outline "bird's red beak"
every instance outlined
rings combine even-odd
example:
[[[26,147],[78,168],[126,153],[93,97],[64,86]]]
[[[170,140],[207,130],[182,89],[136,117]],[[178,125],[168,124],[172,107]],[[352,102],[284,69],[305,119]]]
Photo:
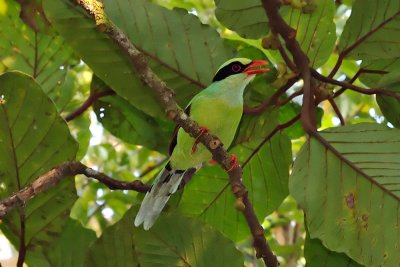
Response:
[[[247,74],[247,76],[249,76],[261,73],[267,72],[270,69],[266,68],[255,68],[257,67],[266,65],[270,64],[267,61],[263,60],[253,60],[250,64],[243,72]]]

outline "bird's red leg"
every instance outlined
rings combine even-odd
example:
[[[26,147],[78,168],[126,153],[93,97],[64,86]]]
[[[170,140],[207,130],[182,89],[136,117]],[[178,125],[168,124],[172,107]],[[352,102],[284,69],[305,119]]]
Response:
[[[209,131],[209,129],[205,127],[199,127],[201,128],[199,134],[196,139],[192,147],[191,152],[193,154],[195,153],[197,149],[197,145],[199,144],[200,140],[199,140],[201,136],[205,133],[208,133]]]
[[[218,164],[218,162],[213,159],[211,159],[207,162],[212,165]]]
[[[227,171],[228,172],[230,172],[238,166],[238,160],[236,155],[232,154],[231,157],[231,161],[232,165],[231,166]]]

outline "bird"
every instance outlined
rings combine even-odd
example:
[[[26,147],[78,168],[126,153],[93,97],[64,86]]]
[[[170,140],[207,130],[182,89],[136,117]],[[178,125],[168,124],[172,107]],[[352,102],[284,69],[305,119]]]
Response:
[[[227,61],[220,66],[212,80],[211,84],[192,98],[185,110],[188,115],[202,127],[197,138],[190,137],[185,131],[177,126],[174,132],[169,151],[170,158],[168,162],[155,179],[151,188],[145,195],[135,219],[134,224],[137,227],[143,223],[143,227],[146,231],[153,226],[171,195],[176,192],[183,179],[193,175],[206,162],[212,160],[212,155],[209,150],[198,141],[199,137],[203,134],[209,131],[220,139],[225,147],[229,147],[234,138],[243,113],[243,95],[245,87],[253,80],[256,74],[267,72],[270,69],[263,67],[269,63],[264,60],[253,60],[246,58],[234,58]],[[236,155],[231,155],[233,163],[228,172],[235,168],[238,165]]]

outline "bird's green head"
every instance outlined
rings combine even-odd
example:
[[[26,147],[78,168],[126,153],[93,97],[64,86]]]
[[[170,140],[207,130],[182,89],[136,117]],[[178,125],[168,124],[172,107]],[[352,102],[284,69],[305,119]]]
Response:
[[[255,76],[253,75],[260,73],[267,72],[269,69],[260,67],[268,64],[268,62],[263,60],[253,60],[246,58],[233,58],[223,63],[217,71],[213,79],[213,82],[220,81],[225,79],[231,76],[239,74],[245,79],[250,78]]]

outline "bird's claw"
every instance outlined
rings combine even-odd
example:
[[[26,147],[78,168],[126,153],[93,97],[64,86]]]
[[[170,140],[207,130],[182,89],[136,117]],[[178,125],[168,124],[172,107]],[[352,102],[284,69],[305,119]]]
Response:
[[[231,165],[232,164],[230,168],[226,171],[228,172],[231,172],[233,170],[237,167],[238,167],[238,160],[236,155],[232,154],[230,157],[231,161]]]
[[[199,140],[202,135],[209,132],[209,129],[205,127],[200,127],[200,130],[198,135],[193,145],[191,150],[191,154],[194,154],[195,153],[197,149],[197,145],[199,144],[200,140]]]

